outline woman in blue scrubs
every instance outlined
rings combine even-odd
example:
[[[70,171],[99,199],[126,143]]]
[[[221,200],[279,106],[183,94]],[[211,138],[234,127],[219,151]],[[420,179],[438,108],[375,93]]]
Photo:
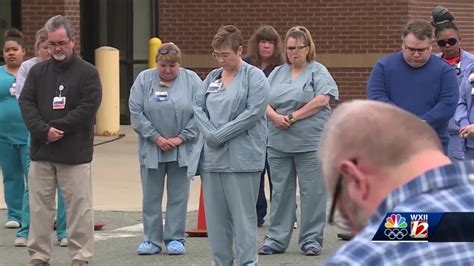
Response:
[[[3,54],[5,65],[0,66],[0,150],[0,166],[2,170],[5,202],[7,206],[7,221],[5,225],[6,228],[19,228],[21,225],[24,185],[24,181],[28,173],[29,159],[28,131],[24,123],[16,97],[16,76],[25,54],[23,37],[22,33],[15,29],[6,31],[3,46]]]
[[[271,224],[263,245],[259,250],[260,255],[270,255],[276,253],[283,253],[288,247],[292,232],[293,223],[295,219],[296,195],[296,182],[298,181],[300,192],[301,211],[299,245],[304,254],[310,256],[315,256],[320,254],[323,242],[323,233],[325,225],[326,201],[326,193],[322,179],[317,151],[322,130],[331,113],[329,101],[338,99],[338,87],[325,66],[315,61],[315,46],[310,33],[305,27],[295,26],[288,31],[285,38],[286,64],[277,67],[269,76],[270,88],[270,103],[267,109],[268,122],[268,160],[272,174],[273,191],[271,209]]]
[[[257,218],[255,209],[261,175],[265,162],[266,122],[265,111],[268,101],[268,81],[261,70],[241,60],[243,49],[243,39],[241,31],[231,24],[220,28],[212,41],[213,55],[221,67],[210,72],[204,82],[201,90],[197,96],[194,108],[196,121],[201,134],[198,147],[193,152],[193,159],[196,164],[188,174],[193,175],[198,165],[203,185],[208,236],[215,265],[233,265],[234,261],[238,265],[257,265],[256,235],[257,227]]]
[[[460,89],[460,103],[472,103],[472,93],[470,90],[467,95],[463,92],[461,83],[464,77],[469,75],[470,66],[474,63],[474,55],[466,51],[461,48],[462,40],[458,27],[454,20],[454,15],[447,9],[441,6],[436,6],[432,12],[432,24],[435,29],[436,40],[441,53],[439,56],[456,70],[457,78]],[[465,106],[461,106],[450,120],[448,126],[448,133],[450,138],[448,146],[448,156],[453,160],[474,159],[474,141],[471,139],[465,139],[462,137],[461,130],[468,125],[474,117],[474,112],[472,112],[470,107],[468,111]]]
[[[174,43],[165,43],[160,46],[156,57],[157,67],[152,69],[145,70],[138,75],[132,87],[129,102],[132,126],[139,136],[139,158],[143,197],[143,212],[144,240],[138,247],[136,252],[140,255],[151,255],[161,253],[163,241],[169,255],[181,255],[185,253],[185,229],[187,206],[189,196],[190,182],[186,175],[189,158],[197,132],[193,119],[194,113],[192,107],[193,97],[200,87],[202,82],[196,73],[180,67],[182,56],[180,49]],[[167,201],[165,225],[163,230],[162,215],[162,202],[165,179],[165,175],[167,180]]]
[[[275,67],[281,65],[283,61],[282,48],[282,43],[281,38],[277,31],[273,27],[268,25],[265,25],[258,28],[251,37],[248,43],[248,51],[247,56],[243,58],[244,61],[261,69],[267,77],[268,77]],[[266,173],[268,178],[270,187],[270,196],[272,192],[271,175],[267,160],[265,162],[265,168],[263,172],[262,170],[259,190],[256,207],[258,224],[258,227],[262,227],[265,222],[264,218],[267,213],[267,200],[265,195],[264,178]]]

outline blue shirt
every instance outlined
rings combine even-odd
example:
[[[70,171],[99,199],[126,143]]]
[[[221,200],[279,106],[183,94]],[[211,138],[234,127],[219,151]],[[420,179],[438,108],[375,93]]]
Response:
[[[446,265],[471,265],[474,261],[474,243],[450,242],[370,242],[375,233],[384,219],[387,212],[474,212],[474,161],[462,161],[428,171],[390,193],[369,220],[368,224],[354,239],[339,249],[326,261],[325,265]]]
[[[374,66],[369,78],[367,90],[367,95],[369,99],[390,103],[416,115],[427,122],[437,133],[446,151],[449,139],[446,131],[449,119],[452,117],[455,111],[459,94],[458,84],[455,72],[453,68],[436,56],[432,55],[427,63],[419,68],[413,68],[406,63],[401,52],[396,52],[381,59]]]
[[[462,90],[461,85],[463,80],[465,76],[469,76],[470,72],[471,65],[474,63],[474,55],[466,51],[462,50],[461,49],[461,53],[459,65],[451,67],[459,67],[459,75],[457,72],[457,79],[459,88],[460,98],[462,93],[461,90]],[[455,117],[454,115],[450,120],[448,126],[448,133],[452,134],[457,135],[459,134],[459,130],[460,128],[458,124],[456,124]],[[439,55],[439,57],[442,58],[442,54]]]

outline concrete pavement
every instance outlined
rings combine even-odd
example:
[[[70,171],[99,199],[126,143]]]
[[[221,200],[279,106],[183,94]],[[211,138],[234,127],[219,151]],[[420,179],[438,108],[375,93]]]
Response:
[[[94,204],[96,221],[106,223],[104,230],[96,232],[94,265],[210,265],[211,258],[207,238],[186,238],[186,256],[169,256],[165,253],[155,256],[136,256],[135,247],[143,240],[141,222],[141,186],[140,182],[137,152],[137,139],[136,135],[129,126],[122,126],[121,132],[127,134],[124,138],[95,147],[93,166],[93,176]],[[325,233],[325,240],[322,254],[317,257],[307,257],[302,254],[297,245],[298,228],[294,231],[290,246],[285,253],[269,256],[259,256],[259,265],[318,265],[336,249],[345,243],[336,239],[337,229],[327,226]],[[27,249],[14,247],[15,230],[4,229],[1,225],[0,230],[0,265],[25,265],[27,261]],[[190,200],[188,206],[188,228],[196,227],[200,182],[198,177],[191,186]],[[54,250],[52,265],[68,265],[69,261],[66,249],[55,245]],[[258,230],[258,244],[261,245],[268,228],[268,223]],[[95,141],[96,145],[111,140],[115,137],[99,137]],[[0,210],[0,225],[6,223],[6,210]],[[5,208],[3,200],[3,188],[0,183],[0,208]],[[166,206],[165,198],[162,206]]]

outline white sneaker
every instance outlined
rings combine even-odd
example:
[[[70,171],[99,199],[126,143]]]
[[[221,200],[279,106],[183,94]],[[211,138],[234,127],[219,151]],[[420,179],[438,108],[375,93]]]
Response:
[[[27,239],[23,237],[17,237],[14,242],[14,246],[19,247],[26,247],[27,245]]]
[[[20,228],[20,223],[16,221],[8,221],[5,225],[6,228],[11,229],[16,229]]]
[[[62,238],[62,239],[58,241],[59,246],[62,247],[66,247],[68,246],[68,242],[67,238]]]

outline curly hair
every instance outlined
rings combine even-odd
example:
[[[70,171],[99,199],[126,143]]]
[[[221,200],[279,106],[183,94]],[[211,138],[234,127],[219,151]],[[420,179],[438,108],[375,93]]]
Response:
[[[273,26],[265,25],[258,28],[253,34],[249,40],[247,45],[248,49],[248,55],[251,61],[255,66],[259,66],[262,60],[260,56],[259,49],[259,43],[263,40],[270,41],[274,43],[274,49],[273,53],[268,62],[269,66],[273,67],[281,64],[283,60],[282,49],[282,41],[280,36]]]

